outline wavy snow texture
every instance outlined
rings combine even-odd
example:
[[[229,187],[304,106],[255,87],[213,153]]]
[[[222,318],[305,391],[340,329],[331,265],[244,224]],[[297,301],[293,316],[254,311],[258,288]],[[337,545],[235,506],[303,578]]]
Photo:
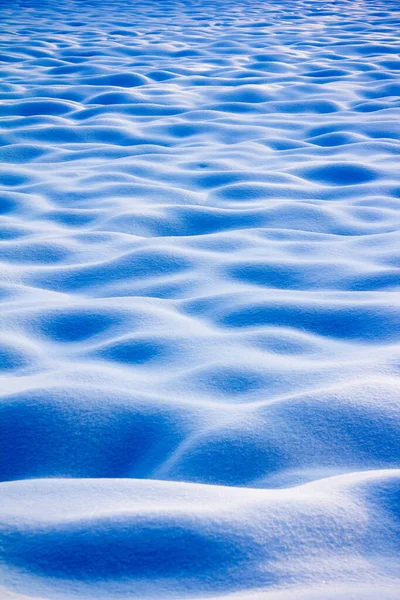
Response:
[[[246,0],[60,1],[10,0],[1,4],[0,163],[1,342],[0,463],[1,598],[20,600],[219,598],[227,600],[395,599],[399,590],[400,326],[400,175],[400,10],[393,0]]]

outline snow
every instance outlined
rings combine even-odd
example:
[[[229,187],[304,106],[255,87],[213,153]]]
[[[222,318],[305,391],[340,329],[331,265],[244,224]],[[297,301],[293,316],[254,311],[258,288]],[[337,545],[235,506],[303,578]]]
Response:
[[[0,366],[2,383],[0,409],[0,598],[7,600],[262,600],[394,600],[399,594],[400,486],[400,176],[400,9],[397,1],[385,0],[137,0],[10,0],[1,4],[0,79]]]

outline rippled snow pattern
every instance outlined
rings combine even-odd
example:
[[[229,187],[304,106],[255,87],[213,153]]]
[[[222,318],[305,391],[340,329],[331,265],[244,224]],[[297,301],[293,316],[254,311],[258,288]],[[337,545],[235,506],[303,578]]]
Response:
[[[251,0],[2,1],[1,5],[0,84],[1,340],[0,466],[1,598],[61,600],[76,598],[334,600],[395,599],[399,589],[400,323],[400,11],[398,2],[389,0]]]

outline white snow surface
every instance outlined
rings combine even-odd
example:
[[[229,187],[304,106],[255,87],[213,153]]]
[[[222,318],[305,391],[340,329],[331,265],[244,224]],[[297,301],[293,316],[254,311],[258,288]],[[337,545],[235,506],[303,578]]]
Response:
[[[0,275],[0,379],[0,600],[262,600],[395,600],[400,590],[400,33],[400,6],[396,0],[5,0],[0,3]]]

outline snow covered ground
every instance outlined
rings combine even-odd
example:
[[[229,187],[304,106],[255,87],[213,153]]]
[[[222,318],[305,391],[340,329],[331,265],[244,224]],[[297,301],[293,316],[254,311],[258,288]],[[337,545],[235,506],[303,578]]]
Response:
[[[0,118],[1,389],[0,416],[0,598],[12,600],[120,599],[381,600],[398,599],[400,520],[400,6],[398,0],[3,0],[0,5]]]

